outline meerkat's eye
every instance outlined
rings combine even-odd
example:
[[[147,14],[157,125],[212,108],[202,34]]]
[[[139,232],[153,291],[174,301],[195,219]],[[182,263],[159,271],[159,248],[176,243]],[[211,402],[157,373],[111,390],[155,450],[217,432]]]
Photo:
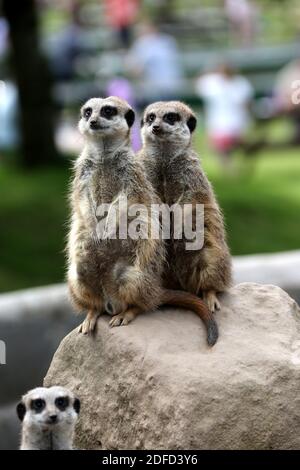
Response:
[[[69,405],[69,398],[67,397],[57,397],[55,401],[55,405],[58,406],[56,407],[62,411],[66,409]]]
[[[151,124],[152,123],[153,123],[156,117],[157,116],[153,113],[151,113],[147,116],[146,121]]]
[[[176,121],[177,122],[180,121],[180,115],[178,113],[172,112],[168,112],[170,113],[165,114],[163,118],[164,121],[171,125],[174,125]]]
[[[40,412],[44,409],[46,404],[44,399],[36,399],[31,401],[31,409],[33,409],[36,413]]]
[[[88,107],[89,108],[84,109],[83,114],[83,115],[87,120],[92,114],[92,108]]]
[[[103,117],[107,119],[110,119],[117,115],[117,108],[116,108],[112,106],[106,105],[101,108],[100,115]]]

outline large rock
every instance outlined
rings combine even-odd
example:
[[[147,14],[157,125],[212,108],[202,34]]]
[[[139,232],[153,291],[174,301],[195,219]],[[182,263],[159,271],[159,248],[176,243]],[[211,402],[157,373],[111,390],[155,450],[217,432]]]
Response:
[[[216,315],[221,335],[216,346],[211,349],[206,345],[204,327],[194,313],[169,309],[141,315],[130,326],[108,329],[108,316],[99,319],[97,336],[93,339],[73,332],[64,339],[55,355],[45,381],[46,385],[60,384],[69,387],[78,394],[82,401],[82,411],[77,430],[76,445],[80,448],[93,449],[300,449],[300,311],[296,303],[282,290],[276,286],[245,283],[232,288],[222,301],[222,310]]]

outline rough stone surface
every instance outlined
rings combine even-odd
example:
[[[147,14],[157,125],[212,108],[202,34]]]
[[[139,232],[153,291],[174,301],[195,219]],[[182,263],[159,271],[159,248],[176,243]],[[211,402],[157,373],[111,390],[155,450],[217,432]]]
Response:
[[[76,446],[86,449],[300,449],[300,311],[296,303],[282,290],[275,286],[244,283],[233,288],[222,300],[222,310],[216,314],[221,334],[217,345],[210,350],[206,345],[204,328],[198,318],[191,312],[167,309],[141,315],[130,326],[108,329],[108,316],[99,319],[97,336],[93,339],[79,334],[75,330],[64,339],[55,355],[45,380],[46,385],[60,384],[69,387],[79,395],[82,401],[82,411],[76,434]]]

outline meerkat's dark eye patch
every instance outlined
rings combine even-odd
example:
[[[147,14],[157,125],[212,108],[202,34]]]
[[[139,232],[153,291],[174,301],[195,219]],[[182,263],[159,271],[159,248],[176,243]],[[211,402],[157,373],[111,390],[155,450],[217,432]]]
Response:
[[[67,397],[60,397],[56,398],[55,403],[56,406],[59,410],[64,411],[69,405],[69,397],[65,396]]]
[[[187,121],[187,125],[191,133],[195,130],[197,124],[197,120],[195,116],[191,115]]]
[[[157,116],[153,113],[151,113],[147,115],[146,120],[147,123],[152,124],[154,121],[156,117]]]
[[[46,405],[45,400],[41,399],[35,399],[31,401],[30,405],[31,409],[38,413],[42,412]]]
[[[90,119],[89,118],[92,114],[92,108],[90,107],[88,107],[84,109],[82,115],[83,113],[83,117],[86,119]]]
[[[129,128],[132,127],[133,124],[135,120],[135,114],[133,110],[131,109],[129,109],[125,114],[125,119],[127,123]]]
[[[24,417],[26,413],[26,408],[23,402],[21,402],[17,405],[16,409],[18,418],[21,420],[19,421],[23,421]]]
[[[80,400],[77,398],[75,398],[73,407],[77,414],[79,414],[81,405]]]
[[[181,119],[179,114],[174,112],[168,112],[170,113],[166,113],[163,117],[163,121],[171,125],[173,125]]]
[[[118,114],[117,108],[109,105],[106,105],[102,107],[100,112],[100,116],[105,118],[107,119],[111,119]]]

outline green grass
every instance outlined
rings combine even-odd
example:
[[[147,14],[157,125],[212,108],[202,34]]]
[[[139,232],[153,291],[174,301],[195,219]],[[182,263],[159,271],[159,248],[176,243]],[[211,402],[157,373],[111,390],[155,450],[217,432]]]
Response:
[[[17,167],[1,165],[0,170],[0,236],[1,252],[0,275],[0,292],[62,281],[64,277],[65,259],[63,251],[67,229],[68,212],[67,195],[70,171],[63,167],[43,169],[27,172]],[[198,146],[202,155],[203,165],[212,182],[225,215],[230,247],[234,255],[296,249],[300,248],[300,160],[299,149],[273,153],[264,151],[255,160],[248,162],[237,156],[235,160],[234,174],[230,176],[223,173],[199,136]]]
[[[274,155],[266,152],[250,164],[238,162],[236,166],[241,170],[236,176],[225,177],[219,170],[204,158],[203,163],[213,184],[225,216],[229,243],[233,254],[237,255],[262,252],[271,252],[296,249],[300,249],[300,165],[299,150],[290,150],[283,155],[279,153]]]
[[[1,254],[0,273],[0,291],[4,291],[57,282],[63,280],[65,263],[63,254],[67,217],[67,193],[68,171],[63,167],[27,172],[18,168],[8,167],[0,167],[0,224],[1,228],[0,235]]]

